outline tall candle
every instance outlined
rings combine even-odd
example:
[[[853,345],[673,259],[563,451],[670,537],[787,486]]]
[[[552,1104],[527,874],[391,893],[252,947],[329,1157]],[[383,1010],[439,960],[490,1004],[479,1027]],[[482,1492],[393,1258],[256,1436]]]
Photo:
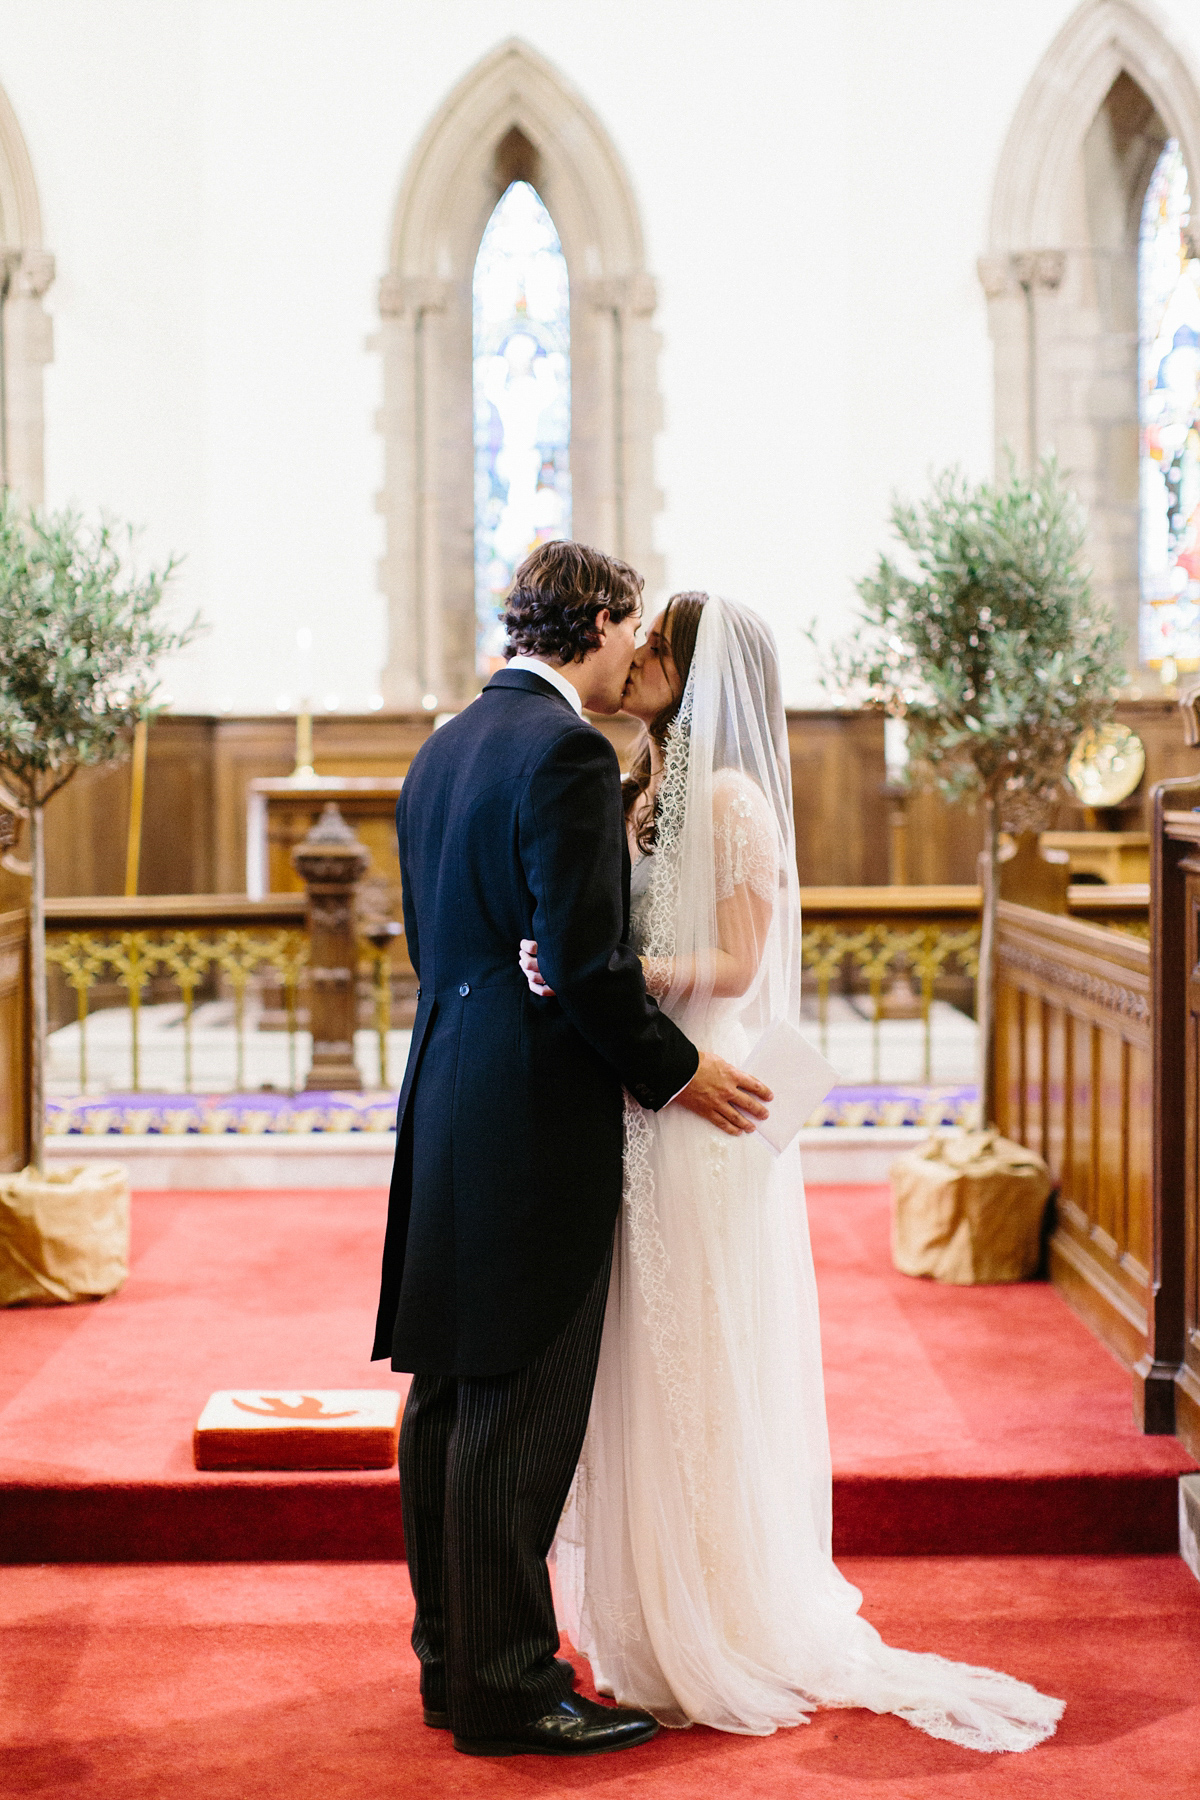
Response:
[[[889,781],[902,780],[906,773],[909,761],[908,738],[908,727],[905,719],[888,716],[884,720],[885,748],[885,764]]]

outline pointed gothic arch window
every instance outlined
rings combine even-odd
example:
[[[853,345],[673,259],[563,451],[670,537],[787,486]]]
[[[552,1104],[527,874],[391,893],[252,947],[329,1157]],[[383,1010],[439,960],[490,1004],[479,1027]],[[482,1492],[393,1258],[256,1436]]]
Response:
[[[1180,372],[1186,357],[1168,343],[1149,369],[1170,295],[1160,289],[1165,268],[1171,293],[1184,273],[1178,190],[1172,200],[1162,185],[1168,166],[1200,180],[1200,93],[1190,61],[1171,29],[1134,0],[1082,0],[1045,52],[1014,116],[996,174],[987,255],[979,260],[995,351],[995,433],[999,464],[1009,446],[1025,466],[1052,449],[1087,510],[1092,587],[1125,629],[1129,667],[1157,667],[1168,686],[1176,669],[1200,657],[1200,635],[1163,587],[1180,579],[1179,554],[1190,554],[1181,536],[1170,550],[1167,534],[1185,531],[1189,516],[1164,498],[1168,485],[1146,435],[1163,398],[1157,384],[1164,359]],[[1146,241],[1148,195],[1153,189],[1166,208]],[[1190,644],[1174,635],[1185,626],[1193,635]],[[1153,262],[1155,295],[1147,287]]]
[[[380,284],[384,467],[379,503],[387,527],[379,577],[388,605],[388,650],[382,688],[391,706],[432,711],[468,700],[481,684],[475,384],[475,273],[484,233],[511,189],[525,185],[548,214],[569,274],[569,444],[558,442],[552,479],[543,456],[534,497],[545,510],[571,502],[557,529],[631,562],[645,576],[648,605],[662,592],[664,573],[652,526],[663,499],[655,479],[653,445],[661,420],[657,373],[656,290],[648,271],[636,202],[615,145],[582,96],[529,46],[511,39],[485,58],[454,88],[414,149],[394,210],[388,269]]]
[[[1200,668],[1200,248],[1193,233],[1188,171],[1177,140],[1166,143],[1150,179],[1141,212],[1138,267],[1139,356],[1141,653],[1143,662],[1162,671],[1169,681],[1178,670]]]
[[[519,563],[537,543],[572,535],[570,459],[571,403],[570,362],[570,286],[566,261],[554,222],[533,185],[522,179],[512,181],[498,202],[484,230],[473,272],[472,296],[475,481],[475,564],[476,672],[483,677],[502,664],[503,635],[497,614]]]

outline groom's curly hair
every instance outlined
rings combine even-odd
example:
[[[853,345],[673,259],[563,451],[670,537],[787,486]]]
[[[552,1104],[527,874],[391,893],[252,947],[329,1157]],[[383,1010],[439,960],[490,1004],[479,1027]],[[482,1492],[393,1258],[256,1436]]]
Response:
[[[516,570],[502,617],[506,633],[506,654],[539,656],[568,664],[581,661],[601,644],[595,621],[599,612],[606,609],[615,623],[624,619],[639,607],[644,580],[630,565],[574,541],[555,540],[539,545]]]

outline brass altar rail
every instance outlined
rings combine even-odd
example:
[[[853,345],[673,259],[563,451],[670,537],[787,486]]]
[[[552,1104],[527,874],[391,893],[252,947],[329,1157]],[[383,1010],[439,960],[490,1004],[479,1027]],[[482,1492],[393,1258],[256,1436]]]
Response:
[[[258,900],[235,896],[92,897],[50,900],[47,904],[47,961],[60,968],[76,996],[79,1033],[79,1092],[87,1094],[87,1025],[92,990],[107,971],[126,992],[131,1020],[131,1091],[141,1091],[140,1016],[143,997],[152,977],[165,978],[179,988],[183,1005],[184,1088],[190,1092],[193,1079],[193,1015],[197,988],[211,975],[225,978],[234,1000],[236,1088],[245,1084],[245,996],[252,975],[273,972],[283,990],[288,1040],[289,1085],[295,1090],[298,990],[309,955],[304,895],[280,895]]]
[[[821,1050],[828,1055],[828,1000],[835,977],[847,985],[865,981],[871,1004],[873,1082],[880,1079],[881,1027],[887,1012],[919,1016],[923,1026],[923,1080],[933,1081],[932,1005],[936,981],[953,973],[973,979],[978,966],[980,891],[976,886],[802,888],[802,964],[816,979]]]
[[[981,891],[978,885],[802,888],[801,898],[803,922],[802,965],[816,976],[821,1047],[828,1050],[828,998],[834,979],[865,982],[872,1007],[872,1079],[879,1079],[881,1025],[890,1008],[903,1010],[906,993],[911,996],[922,1020],[924,1080],[932,1081],[932,1005],[936,982],[953,974],[973,980],[977,974]],[[1149,936],[1147,884],[1110,885],[1079,883],[1067,889],[1070,915],[1142,938]]]
[[[88,1081],[87,1024],[95,991],[101,983],[115,983],[125,991],[130,1020],[130,1088],[142,1091],[141,1011],[150,982],[176,987],[183,1004],[183,1084],[191,1092],[193,1077],[193,1016],[198,990],[214,978],[223,981],[234,1002],[235,1050],[234,1089],[241,1089],[245,1079],[246,997],[253,977],[274,976],[282,991],[288,1046],[289,1087],[294,1091],[304,1072],[297,1069],[297,1035],[302,1023],[301,997],[307,986],[310,951],[305,893],[280,893],[255,899],[244,895],[121,897],[100,896],[52,900],[47,903],[47,956],[75,993],[79,1043],[79,1093],[86,1096]],[[369,978],[373,1021],[378,1042],[378,1083],[388,1085],[387,1033],[391,1025],[397,976],[402,990],[408,967],[402,936],[388,937],[361,937],[358,947],[360,973]]]
[[[79,1033],[79,1091],[87,1093],[87,1023],[96,987],[114,983],[123,990],[131,1017],[131,1088],[139,1092],[142,1080],[140,1015],[150,984],[170,984],[183,1000],[183,1085],[191,1089],[193,1072],[192,1018],[198,992],[215,977],[234,1002],[236,1087],[245,1081],[245,1000],[253,977],[273,976],[283,993],[290,1087],[297,1086],[297,1039],[309,954],[305,896],[296,892],[253,899],[243,895],[60,898],[47,902],[48,959],[74,992]],[[977,969],[980,889],[967,885],[926,887],[812,887],[803,889],[803,966],[815,979],[822,1046],[828,1047],[829,997],[835,985],[869,995],[872,1036],[872,1080],[879,1081],[881,1025],[890,1017],[920,1018],[924,1035],[924,1080],[933,1080],[932,1004],[938,987],[964,1005]],[[1147,890],[1144,886],[1108,887],[1080,884],[1069,888],[1071,914],[1135,935],[1147,935]],[[408,971],[402,936],[393,943],[360,941],[360,968],[370,975],[381,1087],[387,1085],[387,1031],[392,1021],[393,979]]]

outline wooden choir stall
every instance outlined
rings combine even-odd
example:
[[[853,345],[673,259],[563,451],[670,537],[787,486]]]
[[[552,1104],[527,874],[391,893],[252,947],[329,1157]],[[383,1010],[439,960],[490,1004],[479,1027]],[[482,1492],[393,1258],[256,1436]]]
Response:
[[[1200,1450],[1200,809],[1200,780],[1189,777],[1157,784],[1154,791],[1149,888],[1098,889],[1087,897],[1088,917],[1066,916],[1001,902],[998,941],[996,1116],[1002,1131],[1044,1154],[1059,1185],[1047,1256],[1050,1276],[1062,1294],[1132,1372],[1134,1413],[1145,1432],[1175,1433],[1194,1456]]]

